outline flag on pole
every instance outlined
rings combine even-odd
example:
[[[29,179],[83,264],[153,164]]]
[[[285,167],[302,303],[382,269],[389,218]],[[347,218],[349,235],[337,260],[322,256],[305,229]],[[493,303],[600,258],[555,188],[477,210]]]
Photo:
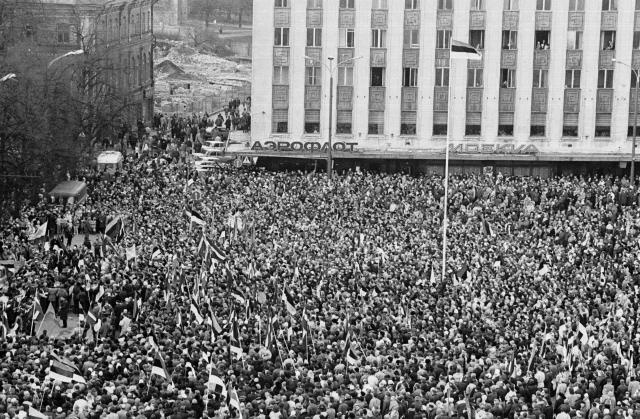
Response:
[[[43,319],[44,315],[44,312],[38,298],[38,294],[37,291],[35,296],[34,297],[32,322],[37,322]]]
[[[235,354],[238,359],[242,357],[243,351],[240,342],[240,337],[238,324],[235,318],[231,324],[230,345],[230,351]]]
[[[226,386],[221,378],[215,375],[210,373],[208,381],[208,389],[215,394],[220,396],[224,396],[226,398],[227,394],[227,390]]]
[[[52,379],[63,383],[68,383],[77,382],[81,383],[86,384],[86,381],[81,375],[77,374],[74,368],[56,360],[52,360],[49,369],[49,373],[47,376],[48,379]]]
[[[170,380],[170,376],[171,377],[166,368],[166,366],[161,354],[158,349],[155,355],[151,371],[151,373],[160,376],[166,380]]]
[[[242,419],[242,413],[240,407],[240,401],[237,392],[230,385],[229,388],[229,406],[232,408],[236,409],[239,419]]]
[[[346,359],[347,363],[351,364],[349,365],[354,365],[360,362],[360,356],[357,352],[353,347],[349,346],[347,350]]]
[[[190,219],[190,225],[194,224],[194,223],[205,227],[206,223],[203,216],[195,210],[191,209],[186,211],[188,216]]]
[[[105,235],[117,241],[124,233],[124,223],[122,217],[118,214],[115,218],[108,223],[105,229]]]
[[[190,306],[190,310],[193,314],[195,318],[195,319],[201,326],[204,322],[204,320],[199,310],[194,303],[191,303]]]
[[[36,230],[33,234],[29,235],[28,240],[32,241],[45,236],[47,231],[48,221],[45,221],[45,223],[41,224]]]
[[[49,419],[49,416],[47,416],[34,408],[33,406],[29,406],[29,409],[27,418],[30,419]]]
[[[243,292],[238,288],[237,287],[233,287],[230,292],[233,298],[234,297],[241,305],[245,305],[246,301],[246,299]]]
[[[126,260],[128,261],[132,259],[136,259],[136,246],[134,245],[126,249]]]
[[[295,315],[296,313],[295,303],[293,300],[292,296],[286,291],[285,287],[283,287],[282,300],[284,303],[286,310],[290,313],[288,314]]]
[[[215,243],[209,243],[209,249],[210,249],[212,253],[212,257],[216,259],[216,260],[220,262],[224,262],[226,259],[226,255],[224,251]]]
[[[451,40],[450,57],[452,59],[456,59],[481,60],[482,56],[480,52],[475,48],[469,44],[454,40]]]
[[[495,237],[496,235],[493,229],[490,224],[486,219],[482,218],[481,221],[482,232],[484,235],[488,235],[492,237]]]

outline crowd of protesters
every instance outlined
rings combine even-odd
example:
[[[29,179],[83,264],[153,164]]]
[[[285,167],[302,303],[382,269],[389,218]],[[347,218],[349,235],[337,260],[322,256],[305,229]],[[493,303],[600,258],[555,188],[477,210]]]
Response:
[[[344,172],[330,182],[324,174],[223,169],[205,174],[195,174],[169,153],[155,157],[130,155],[116,177],[89,170],[77,175],[89,185],[89,198],[77,208],[52,208],[46,199],[3,225],[0,248],[1,259],[21,262],[3,281],[4,338],[0,347],[0,416],[25,418],[31,409],[55,418],[229,418],[392,418],[636,418],[640,417],[640,334],[638,330],[640,223],[639,198],[626,180],[610,177],[534,179],[498,176],[453,176],[450,182],[447,272],[441,272],[444,187],[440,176]],[[82,245],[71,245],[50,227],[45,239],[26,240],[45,220],[70,220],[74,233],[104,232],[114,219],[124,220],[114,236],[86,236]],[[60,320],[69,312],[86,319],[64,340],[41,328],[40,318],[51,306]],[[51,378],[52,367],[62,359],[80,378],[67,382]],[[158,373],[156,359],[162,359],[162,373]],[[229,403],[236,393],[240,403]]]

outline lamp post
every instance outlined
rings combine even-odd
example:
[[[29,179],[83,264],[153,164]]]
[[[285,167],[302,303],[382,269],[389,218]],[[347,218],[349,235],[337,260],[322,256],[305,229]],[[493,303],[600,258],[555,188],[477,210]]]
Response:
[[[640,80],[640,73],[630,65],[626,63],[613,58],[612,61],[617,64],[625,66],[631,69],[636,78],[635,83],[634,91],[635,91],[634,114],[634,122],[632,130],[632,141],[631,164],[630,179],[632,188],[636,189],[635,188],[635,159],[636,145],[637,135],[638,113],[638,102],[639,98],[638,95]]]
[[[327,172],[330,181],[333,176],[332,134],[333,128],[333,99],[334,69],[340,67],[342,65],[363,58],[362,56],[358,56],[347,59],[337,63],[335,68],[333,67],[334,57],[328,57],[329,65],[323,64],[328,71],[330,76],[330,83],[329,88],[330,92],[329,97],[330,101],[329,106],[329,123],[328,142],[327,165]],[[320,64],[322,64],[318,59],[304,55],[304,58],[313,62]]]

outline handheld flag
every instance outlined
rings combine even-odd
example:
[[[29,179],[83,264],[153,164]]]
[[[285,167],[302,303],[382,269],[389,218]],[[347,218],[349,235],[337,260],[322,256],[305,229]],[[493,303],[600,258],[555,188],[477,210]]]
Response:
[[[295,303],[294,302],[291,295],[287,292],[285,288],[283,288],[282,299],[285,305],[286,310],[292,315],[295,315],[296,313]]]
[[[41,224],[34,233],[29,236],[27,240],[32,241],[45,236],[47,231],[48,221],[45,221],[45,223]]]

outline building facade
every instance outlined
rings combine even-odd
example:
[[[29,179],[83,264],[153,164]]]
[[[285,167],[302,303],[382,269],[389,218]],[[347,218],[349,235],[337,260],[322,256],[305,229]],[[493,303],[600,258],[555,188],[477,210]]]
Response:
[[[609,162],[623,167],[631,158],[636,78],[632,69],[640,69],[640,0],[255,0],[253,34],[252,151],[275,157],[294,155],[317,157],[325,151],[329,133],[329,112],[332,108],[333,149],[338,159],[394,159],[442,161],[448,135],[451,155],[455,161],[516,162],[566,161]],[[467,42],[482,52],[482,61],[449,60],[450,40]],[[331,75],[335,83],[331,107],[329,87]]]
[[[1,36],[0,55],[19,63],[21,55],[29,54],[37,57],[42,66],[23,70],[35,73],[42,73],[42,77],[52,79],[64,74],[73,64],[74,59],[92,63],[94,84],[108,87],[113,95],[123,99],[127,122],[134,123],[138,119],[149,121],[153,118],[153,0],[42,0],[38,1],[12,0],[3,6],[4,25],[0,31]],[[54,65],[48,63],[66,53],[81,49],[85,50],[85,56],[71,57]]]

